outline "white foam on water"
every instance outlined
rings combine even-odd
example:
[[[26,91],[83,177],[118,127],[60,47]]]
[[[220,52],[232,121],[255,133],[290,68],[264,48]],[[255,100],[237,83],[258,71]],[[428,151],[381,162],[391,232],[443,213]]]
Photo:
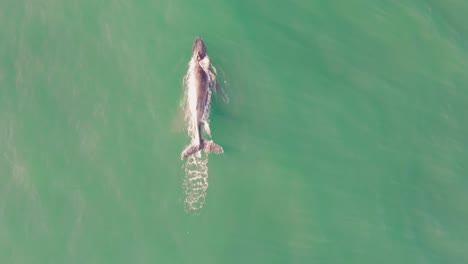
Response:
[[[186,161],[183,167],[185,171],[185,174],[183,182],[183,187],[185,195],[184,207],[187,212],[195,212],[203,208],[205,204],[208,186],[208,155],[200,151],[193,155],[189,156]]]

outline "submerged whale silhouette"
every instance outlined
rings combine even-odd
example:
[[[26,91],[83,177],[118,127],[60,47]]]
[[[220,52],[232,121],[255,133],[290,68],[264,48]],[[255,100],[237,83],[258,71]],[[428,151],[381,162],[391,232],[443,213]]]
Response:
[[[189,68],[185,80],[185,85],[187,90],[186,103],[185,102],[189,128],[189,131],[192,131],[191,135],[192,139],[190,144],[181,152],[181,160],[203,149],[207,153],[213,152],[218,154],[224,152],[223,148],[212,141],[203,139],[201,135],[202,126],[207,135],[211,138],[211,131],[209,125],[209,116],[211,96],[211,89],[218,91],[219,87],[217,83],[215,74],[216,70],[211,64],[204,44],[201,38],[197,37],[194,42],[192,52],[192,56],[189,64]]]

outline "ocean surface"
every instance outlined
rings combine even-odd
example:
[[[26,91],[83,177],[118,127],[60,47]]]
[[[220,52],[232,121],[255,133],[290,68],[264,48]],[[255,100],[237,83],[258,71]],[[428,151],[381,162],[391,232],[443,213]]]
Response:
[[[468,263],[468,1],[458,0],[385,1],[381,0],[202,1],[113,1],[5,0],[0,2],[0,263],[204,263],[332,263],[361,264],[388,263]],[[192,44],[197,34],[202,37],[229,103],[213,93],[210,122],[214,142],[224,147],[224,155],[202,155],[194,160],[180,161],[180,153],[190,141],[183,122],[183,81],[191,55]],[[189,162],[196,162],[194,173]]]

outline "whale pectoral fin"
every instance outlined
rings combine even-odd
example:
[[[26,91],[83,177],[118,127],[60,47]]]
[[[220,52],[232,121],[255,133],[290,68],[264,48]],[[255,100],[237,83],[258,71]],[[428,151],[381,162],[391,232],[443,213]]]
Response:
[[[211,81],[210,82],[210,86],[215,92],[220,93],[221,97],[222,95],[223,100],[225,103],[229,103],[229,98],[227,97],[217,81],[216,77],[211,71],[209,72]]]
[[[209,73],[210,77],[210,85],[211,89],[218,93],[222,96],[223,100],[225,103],[229,103],[229,99],[221,88],[216,78],[216,75],[210,69]],[[214,66],[211,66],[216,74],[216,68],[215,70]]]
[[[208,72],[210,76],[210,86],[213,90],[217,91],[217,87],[219,86],[217,82],[216,76],[212,71],[208,71]]]
[[[229,103],[229,99],[224,92],[220,87],[218,83],[219,82],[215,82],[215,84],[214,88],[216,92],[220,94],[223,99],[223,100],[225,103]]]
[[[212,137],[210,127],[209,128],[209,123],[206,121],[204,121],[203,124],[204,129],[206,133],[210,138]]]
[[[215,67],[211,64],[210,65],[210,66],[213,72],[217,75],[217,71]]]

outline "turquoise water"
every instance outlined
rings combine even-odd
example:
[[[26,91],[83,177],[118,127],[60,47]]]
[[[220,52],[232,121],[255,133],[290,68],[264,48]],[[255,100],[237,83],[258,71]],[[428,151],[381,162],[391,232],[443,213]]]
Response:
[[[468,94],[466,73],[468,69],[468,3],[464,1],[407,1],[403,3],[363,0],[347,1],[137,1],[15,1],[0,2],[0,263],[468,263],[468,198],[466,173],[468,162]],[[198,211],[187,210],[184,183],[188,180],[179,154],[190,140],[183,130],[180,102],[183,95],[182,82],[191,54],[191,45],[197,34],[202,36],[230,101],[227,105],[219,96],[212,99],[211,127],[214,141],[225,148],[223,156],[209,155],[204,203]]]

